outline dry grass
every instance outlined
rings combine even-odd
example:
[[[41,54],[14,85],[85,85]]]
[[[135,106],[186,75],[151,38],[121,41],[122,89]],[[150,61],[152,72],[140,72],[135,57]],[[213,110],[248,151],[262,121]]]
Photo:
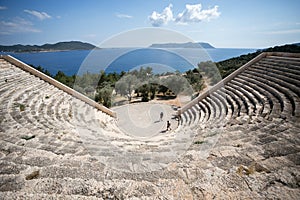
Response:
[[[246,175],[254,174],[256,170],[255,169],[255,164],[251,164],[249,167],[241,165],[239,166],[236,172],[241,176]]]

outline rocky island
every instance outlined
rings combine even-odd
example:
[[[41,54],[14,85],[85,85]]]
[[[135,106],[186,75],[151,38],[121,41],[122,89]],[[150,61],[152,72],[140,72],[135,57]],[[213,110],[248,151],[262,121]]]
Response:
[[[3,52],[32,52],[51,51],[59,51],[78,50],[91,50],[97,47],[89,43],[86,43],[78,41],[70,41],[68,42],[59,42],[54,44],[34,45],[22,45],[20,44],[7,46],[3,45],[0,45],[0,51]]]
[[[211,44],[203,42],[193,43],[195,42],[189,42],[185,43],[168,43],[158,44],[154,44],[150,45],[150,48],[206,48],[204,49],[214,48],[216,48],[211,45]]]

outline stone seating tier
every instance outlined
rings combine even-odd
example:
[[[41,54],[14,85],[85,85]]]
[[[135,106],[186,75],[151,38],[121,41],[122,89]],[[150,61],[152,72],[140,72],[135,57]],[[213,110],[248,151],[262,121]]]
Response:
[[[181,110],[178,128],[168,133],[164,133],[144,141],[125,135],[118,127],[115,118],[47,82],[30,73],[7,60],[0,58],[0,199],[213,199],[238,199],[242,197],[246,199],[297,199],[300,195],[299,183],[300,147],[299,90],[300,54],[264,53],[241,68],[217,87],[211,89],[207,95],[201,95]],[[164,167],[159,170],[140,172],[136,166],[130,164],[135,155],[148,151],[152,153],[145,154],[141,162],[147,167],[151,167],[151,158]],[[125,171],[115,170],[108,163],[124,166]],[[92,147],[98,151],[100,155],[91,154]],[[128,164],[119,162],[128,156]],[[82,137],[84,131],[90,138]],[[96,134],[101,130],[101,138]]]

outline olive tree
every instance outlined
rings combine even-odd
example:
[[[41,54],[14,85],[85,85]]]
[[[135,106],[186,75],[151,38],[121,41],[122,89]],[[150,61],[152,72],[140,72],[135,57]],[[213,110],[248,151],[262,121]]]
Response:
[[[188,94],[188,95],[192,94],[192,89],[189,83],[186,78],[183,77],[179,75],[171,75],[163,79],[162,80],[162,85],[163,85],[168,88],[176,95],[180,94],[180,93],[184,94]]]
[[[138,80],[135,75],[130,74],[126,74],[117,82],[115,86],[116,92],[124,96],[127,96],[128,100],[131,101],[132,95],[132,93],[134,89],[137,85],[138,84]]]
[[[111,107],[112,101],[111,102],[111,97],[113,90],[113,88],[108,84],[106,85],[102,88],[98,89],[95,97],[95,101],[100,103],[107,107]]]

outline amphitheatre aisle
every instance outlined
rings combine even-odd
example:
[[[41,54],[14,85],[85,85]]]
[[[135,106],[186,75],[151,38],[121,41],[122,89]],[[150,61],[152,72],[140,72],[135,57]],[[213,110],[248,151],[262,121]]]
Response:
[[[300,55],[285,53],[263,53],[176,112],[170,106],[158,104],[138,104],[145,110],[141,113],[139,107],[116,107],[113,111],[101,106],[11,57],[2,56],[0,62],[0,199],[214,199],[297,199],[300,195],[299,177],[300,171]],[[172,131],[163,132],[166,119],[171,119],[177,113],[181,121],[172,121]],[[162,122],[158,121],[161,109],[165,114]],[[144,126],[148,126],[147,131],[142,131]],[[133,116],[137,117],[129,120],[123,120]]]

